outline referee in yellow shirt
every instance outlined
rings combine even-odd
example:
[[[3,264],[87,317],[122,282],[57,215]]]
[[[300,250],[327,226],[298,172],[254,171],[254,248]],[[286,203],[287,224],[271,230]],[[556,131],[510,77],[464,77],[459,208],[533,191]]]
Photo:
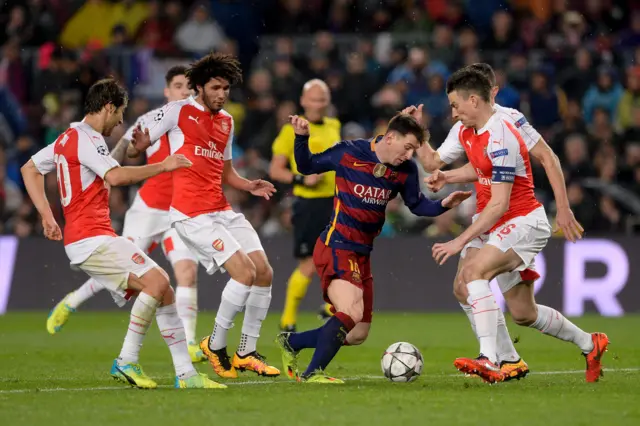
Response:
[[[335,184],[335,173],[331,172],[318,175],[304,176],[298,173],[294,157],[294,131],[291,124],[285,124],[274,142],[272,147],[273,155],[270,167],[270,176],[273,180],[287,184],[293,183],[293,193],[295,197],[293,208],[292,222],[294,231],[294,255],[299,261],[298,267],[294,270],[288,281],[285,305],[280,325],[283,331],[295,331],[296,327],[298,307],[305,294],[315,272],[312,256],[316,241],[326,226],[332,213]],[[314,78],[304,85],[300,101],[305,117],[310,122],[310,136],[309,145],[311,152],[316,153],[326,150],[341,140],[341,125],[338,120],[325,115],[331,99],[330,90],[324,81]]]

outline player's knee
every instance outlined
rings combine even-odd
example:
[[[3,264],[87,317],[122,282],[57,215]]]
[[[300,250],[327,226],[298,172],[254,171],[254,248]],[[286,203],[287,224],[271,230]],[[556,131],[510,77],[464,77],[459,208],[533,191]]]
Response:
[[[169,285],[164,294],[161,302],[161,306],[167,306],[171,305],[175,303],[175,293],[172,287]]]
[[[154,267],[139,278],[131,274],[130,277],[130,287],[146,293],[158,300],[163,300],[166,292],[171,289],[169,277],[163,269],[159,267]],[[132,287],[131,281],[136,282]]]
[[[237,281],[250,286],[254,284],[256,280],[257,275],[257,271],[255,266],[253,262],[247,257],[240,270],[236,272],[236,276],[232,277]]]
[[[535,305],[531,306],[527,305],[518,305],[516,306],[509,306],[509,310],[513,320],[515,323],[521,326],[529,326],[535,322],[538,314],[537,309]]]
[[[363,344],[366,340],[368,336],[369,332],[369,328],[361,328],[357,327],[351,330],[347,336],[346,341],[349,346],[355,346]]]
[[[256,276],[254,285],[262,287],[266,287],[270,286],[273,280],[273,269],[269,263],[264,263],[256,272]]]
[[[465,285],[460,285],[460,283],[455,283],[454,285],[453,292],[454,296],[457,300],[458,302],[463,304],[467,304],[468,294],[468,292]]]
[[[363,307],[358,304],[352,304],[354,305],[347,306],[343,309],[340,310],[347,315],[352,319],[355,324],[357,324],[362,321],[363,315]]]
[[[176,279],[177,285],[183,287],[196,287],[197,283],[197,264],[189,260],[182,260],[175,263],[174,267],[174,271]]]
[[[483,279],[483,272],[481,266],[476,262],[471,261],[464,265],[461,270],[459,276],[460,274],[460,279],[465,285],[473,281]]]

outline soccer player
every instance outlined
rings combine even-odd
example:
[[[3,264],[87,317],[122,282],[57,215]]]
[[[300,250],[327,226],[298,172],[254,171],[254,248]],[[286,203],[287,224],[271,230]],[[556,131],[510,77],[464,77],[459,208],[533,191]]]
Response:
[[[86,115],[82,122],[73,124],[52,144],[38,152],[21,169],[27,191],[42,218],[45,237],[54,240],[62,240],[62,234],[54,218],[45,194],[44,175],[56,171],[60,198],[65,218],[64,245],[72,267],[78,268],[112,292],[123,295],[127,289],[140,292],[132,308],[128,329],[120,355],[112,364],[111,374],[114,378],[139,388],[156,388],[157,384],[144,373],[138,362],[140,347],[155,314],[161,334],[171,352],[176,373],[175,388],[225,388],[196,372],[191,362],[187,347],[184,329],[176,311],[174,294],[165,271],[128,239],[116,236],[110,223],[107,184],[111,186],[129,185],[165,172],[170,172],[192,165],[183,155],[169,156],[159,163],[138,167],[120,167],[117,161],[111,157],[103,136],[109,136],[114,128],[122,122],[123,113],[127,105],[127,92],[112,79],[105,79],[94,84],[87,94],[85,107]]]
[[[459,204],[470,196],[472,192],[454,192],[442,201],[431,201],[421,193],[416,166],[411,159],[416,150],[425,140],[425,131],[415,118],[406,114],[399,114],[390,120],[386,133],[371,140],[344,141],[319,154],[312,154],[309,148],[309,122],[301,117],[293,116],[291,122],[296,134],[295,157],[298,169],[303,174],[325,173],[332,170],[336,172],[336,194],[334,198],[334,211],[330,224],[316,242],[313,257],[322,285],[324,300],[332,304],[336,314],[320,328],[302,333],[280,333],[276,341],[281,348],[284,367],[289,378],[315,383],[343,383],[342,381],[325,375],[324,370],[343,344],[356,345],[363,343],[367,337],[371,326],[373,302],[373,280],[370,267],[370,255],[374,238],[379,234],[384,223],[386,204],[399,194],[412,212],[419,216],[436,216]],[[303,348],[316,348],[311,361],[305,372],[300,377],[297,367],[297,355]]]
[[[247,180],[238,175],[232,164],[233,118],[223,108],[232,85],[241,81],[242,75],[239,63],[232,55],[212,53],[195,62],[186,72],[190,88],[196,91],[197,96],[165,105],[149,125],[148,132],[138,132],[133,135],[136,147],[145,147],[167,133],[171,152],[182,154],[193,163],[192,167],[173,172],[174,189],[170,209],[170,218],[180,237],[210,274],[225,269],[231,276],[223,291],[212,334],[201,340],[200,347],[216,373],[223,378],[238,378],[237,370],[249,370],[264,376],[278,376],[281,372],[268,364],[256,348],[262,322],[267,314],[271,299],[271,285],[273,272],[256,231],[242,214],[233,212],[222,190],[222,184],[268,199],[275,193],[274,185],[263,180]],[[235,317],[241,310],[245,312],[240,343],[232,361],[227,353],[227,335]]]
[[[587,334],[555,310],[535,303],[532,284],[519,285],[519,281],[527,281],[537,278],[537,274],[529,269],[534,258],[544,247],[552,232],[543,207],[535,197],[528,149],[515,126],[496,112],[491,104],[491,84],[485,75],[473,69],[466,68],[455,72],[447,82],[447,91],[454,116],[458,116],[463,126],[458,136],[470,162],[462,168],[446,172],[437,172],[429,178],[431,185],[439,188],[446,183],[478,182],[478,215],[469,228],[453,241],[434,244],[432,251],[434,259],[441,264],[468,246],[479,248],[473,257],[465,261],[458,275],[460,284],[466,286],[480,347],[480,356],[476,358],[457,358],[454,364],[461,372],[480,375],[487,382],[503,381],[506,377],[497,363],[497,329],[500,312],[488,282],[503,273],[520,272],[522,278],[504,294],[506,302],[517,324],[532,327],[562,340],[573,342],[580,348],[587,361],[586,378],[589,382],[597,381],[602,373],[601,358],[610,342],[604,333]]]
[[[581,237],[583,230],[581,226],[576,220],[569,205],[562,168],[554,152],[521,112],[495,104],[495,97],[499,89],[493,69],[487,63],[476,63],[468,67],[482,74],[491,82],[491,104],[498,115],[513,125],[522,138],[529,153],[541,162],[552,186],[558,210],[557,219],[557,226],[562,229],[566,238],[573,242]],[[458,136],[463,129],[462,122],[454,115],[456,122],[443,143],[436,152],[427,143],[417,152],[425,171],[431,172],[453,162],[464,154],[465,150]],[[500,310],[498,314],[498,333],[497,337],[498,359],[506,380],[518,379],[527,375],[529,371],[528,366],[517,352],[509,334],[503,314]],[[502,274],[497,277],[498,284],[505,297],[510,297],[515,294],[508,291],[519,283],[532,287],[538,275],[535,271],[535,262],[533,261],[524,275],[518,271]],[[470,322],[475,334],[475,326],[471,307],[467,302],[468,294],[465,286],[459,284],[459,278],[456,274],[454,281],[454,293]],[[466,261],[474,257],[481,245],[476,247],[473,242],[462,251],[458,266],[458,273]],[[409,107],[405,112],[421,116],[421,108]],[[521,318],[527,315],[526,311],[515,312],[514,318]],[[430,190],[435,190],[432,185],[428,184]],[[477,188],[483,188],[480,184],[476,183]],[[437,179],[437,175],[430,179]]]
[[[184,325],[190,355],[193,362],[200,362],[206,359],[199,347],[196,337],[197,303],[197,259],[188,249],[171,226],[169,211],[173,188],[170,173],[163,173],[146,180],[138,192],[134,201],[125,216],[123,236],[131,240],[146,253],[150,254],[156,247],[161,246],[165,256],[172,266],[177,284],[175,295],[178,314]],[[104,288],[99,282],[89,278],[81,287],[67,295],[52,311],[47,320],[47,330],[52,334],[59,332],[73,312],[82,304]],[[136,128],[144,128],[160,113],[160,109],[155,109],[138,118],[121,139],[111,154],[118,162],[123,162],[125,151],[129,157],[137,157],[140,153],[131,142],[133,133]],[[168,102],[186,99],[190,94],[184,66],[173,66],[165,75],[166,86],[164,90],[164,94]],[[146,149],[147,163],[152,164],[163,161],[169,154],[169,144],[165,134],[158,143]],[[114,294],[114,299],[122,307],[126,300]]]
[[[312,255],[312,250],[318,237],[324,229],[333,209],[333,199],[335,184],[335,172],[304,176],[297,171],[294,155],[294,143],[295,135],[292,125],[288,123],[283,126],[273,145],[273,156],[270,168],[271,179],[287,184],[293,184],[294,202],[292,220],[294,236],[294,255],[299,261],[298,266],[293,272],[288,280],[286,298],[280,326],[283,331],[295,331],[299,306],[315,273]],[[329,88],[323,80],[314,79],[307,82],[303,87],[300,103],[304,110],[304,117],[310,122],[310,150],[314,153],[319,153],[331,147],[341,140],[340,134],[341,124],[337,119],[326,116],[326,111],[330,103],[331,96]],[[330,317],[329,304],[325,304],[319,313],[323,317]]]

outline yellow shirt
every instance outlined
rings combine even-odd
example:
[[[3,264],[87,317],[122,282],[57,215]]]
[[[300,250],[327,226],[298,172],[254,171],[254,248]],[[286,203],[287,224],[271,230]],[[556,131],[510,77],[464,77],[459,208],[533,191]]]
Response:
[[[331,147],[341,140],[340,132],[341,128],[341,124],[336,118],[324,117],[322,124],[318,124],[310,123],[310,131],[309,148],[312,153],[317,153],[322,152]],[[273,155],[283,155],[288,159],[291,171],[295,174],[298,174],[297,167],[294,156],[294,144],[295,134],[291,124],[286,124],[282,128],[279,134],[273,144],[272,149]],[[335,172],[329,172],[322,175],[322,179],[315,187],[306,187],[302,185],[294,185],[293,193],[296,196],[304,198],[326,198],[334,196],[335,186]]]

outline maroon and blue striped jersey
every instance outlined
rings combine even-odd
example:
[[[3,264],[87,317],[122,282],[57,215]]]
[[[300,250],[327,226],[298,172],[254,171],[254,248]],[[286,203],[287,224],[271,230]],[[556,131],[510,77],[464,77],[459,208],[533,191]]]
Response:
[[[330,222],[319,238],[329,247],[368,254],[373,248],[373,241],[384,225],[386,205],[400,193],[408,208],[417,216],[437,216],[448,210],[442,206],[441,201],[431,201],[421,192],[417,167],[413,161],[407,161],[397,166],[380,163],[375,151],[376,145],[381,137],[369,140],[361,139],[341,142],[321,153],[311,154],[308,145],[308,136],[296,135],[294,152],[298,171],[304,175],[336,171],[336,184],[333,213]]]

